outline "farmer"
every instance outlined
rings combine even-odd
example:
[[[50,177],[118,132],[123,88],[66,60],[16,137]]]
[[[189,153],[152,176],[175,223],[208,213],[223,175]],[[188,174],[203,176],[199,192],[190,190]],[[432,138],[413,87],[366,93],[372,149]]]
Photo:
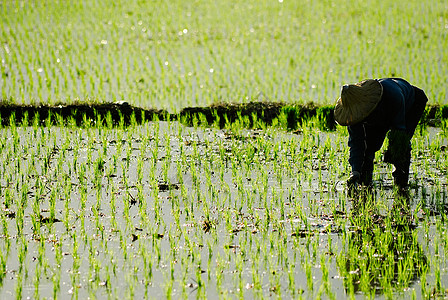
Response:
[[[336,122],[343,126],[348,126],[349,139],[348,144],[350,149],[349,160],[351,167],[351,174],[347,183],[349,191],[353,191],[358,185],[369,187],[372,183],[373,163],[376,153],[381,147],[387,134],[390,144],[384,155],[384,161],[393,164],[395,168],[393,174],[395,186],[401,191],[406,191],[408,183],[411,152],[411,145],[410,141],[417,125],[424,111],[428,99],[423,91],[400,78],[385,78],[383,79],[368,79],[358,83],[342,86],[341,95],[335,106],[334,115]]]

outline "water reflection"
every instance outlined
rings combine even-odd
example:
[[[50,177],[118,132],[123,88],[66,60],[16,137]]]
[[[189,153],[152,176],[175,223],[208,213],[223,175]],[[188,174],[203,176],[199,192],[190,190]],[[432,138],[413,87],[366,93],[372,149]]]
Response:
[[[337,261],[339,271],[343,279],[345,288],[348,294],[361,293],[371,296],[381,294],[391,296],[395,292],[405,290],[413,285],[428,268],[428,261],[418,241],[409,198],[403,195],[396,195],[391,208],[388,213],[381,214],[374,196],[370,192],[357,197],[353,202],[353,209],[350,215],[351,230],[347,230],[343,237],[344,243],[343,251],[339,254]]]

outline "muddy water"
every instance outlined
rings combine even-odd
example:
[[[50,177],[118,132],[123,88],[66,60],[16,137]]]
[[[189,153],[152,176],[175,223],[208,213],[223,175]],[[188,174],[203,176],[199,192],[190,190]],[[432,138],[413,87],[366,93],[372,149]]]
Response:
[[[410,297],[446,296],[447,275],[446,200],[447,183],[446,136],[442,130],[429,129],[415,139],[409,197],[404,200],[394,192],[390,166],[383,163],[379,152],[375,167],[373,192],[348,196],[345,185],[348,170],[345,132],[321,132],[309,127],[291,134],[271,127],[265,130],[209,129],[184,127],[176,123],[159,122],[126,129],[32,128],[4,128],[0,130],[2,142],[0,169],[1,173],[2,229],[0,242],[2,270],[0,297],[99,297],[153,298],[171,295],[176,298],[257,297],[314,298],[318,296],[344,298],[351,294],[362,299],[366,295]]]

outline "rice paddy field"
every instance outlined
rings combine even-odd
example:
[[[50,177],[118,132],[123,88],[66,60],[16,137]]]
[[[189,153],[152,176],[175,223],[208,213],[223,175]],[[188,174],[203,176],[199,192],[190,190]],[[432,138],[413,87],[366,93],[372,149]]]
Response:
[[[111,117],[39,119],[38,115],[16,119],[13,113],[0,123],[0,299],[172,299],[253,299],[274,298],[297,299],[410,299],[448,299],[447,153],[448,141],[447,119],[438,118],[436,127],[420,124],[413,139],[409,195],[398,194],[393,185],[392,166],[382,162],[384,148],[377,153],[372,190],[361,190],[353,196],[345,191],[349,172],[346,128],[338,126],[331,130],[322,126],[319,116],[304,117],[291,128],[291,120],[283,113],[267,124],[255,115],[230,122],[208,124],[195,115],[188,123],[170,119],[137,122],[133,115],[128,123],[111,121]],[[431,105],[447,105],[448,2],[444,1],[315,1],[75,1],[0,1],[0,109],[4,105],[58,105],[123,101],[142,108],[164,109],[174,114],[187,107],[203,107],[218,103],[245,103],[261,101],[331,105],[339,94],[341,84],[377,77],[399,76],[426,90]]]
[[[448,3],[442,0],[427,2],[414,0],[408,1],[323,1],[299,0],[200,1],[128,0],[111,1],[1,0],[0,56],[1,66],[0,97],[18,103],[71,103],[79,101],[126,101],[137,106],[169,109],[175,111],[187,106],[202,106],[221,101],[244,102],[255,100],[316,102],[322,104],[333,103],[342,84],[358,81],[362,79],[394,76],[403,77],[428,92],[428,97],[435,103],[447,104],[448,60],[446,53],[448,46]]]

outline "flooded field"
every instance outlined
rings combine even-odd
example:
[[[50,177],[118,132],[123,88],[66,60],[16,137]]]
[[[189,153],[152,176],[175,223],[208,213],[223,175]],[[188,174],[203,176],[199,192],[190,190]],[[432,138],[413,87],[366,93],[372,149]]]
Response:
[[[376,1],[285,1],[281,0],[209,1],[107,1],[31,1],[1,0],[0,11],[0,299],[95,299],[278,298],[295,299],[396,298],[415,299],[448,298],[447,172],[448,66],[448,1],[434,0],[430,4],[420,0]],[[383,149],[377,153],[372,191],[361,190],[351,197],[345,190],[349,172],[346,128],[336,127],[333,115],[335,100],[344,84],[369,78],[402,77],[426,92],[429,102],[413,142],[409,195],[400,195],[394,190],[391,166],[383,163]]]
[[[176,122],[149,122],[142,125],[118,128],[96,127],[4,127],[0,129],[0,198],[1,202],[0,265],[0,298],[144,298],[319,298],[376,297],[385,298],[446,298],[448,285],[447,190],[447,129],[420,128],[413,141],[409,197],[398,196],[393,188],[392,166],[382,163],[382,150],[377,155],[373,191],[362,191],[354,197],[347,196],[345,182],[349,174],[347,136],[343,127],[331,132],[318,131],[310,122],[292,133],[276,127],[252,130],[229,126],[223,129],[184,126]]]

